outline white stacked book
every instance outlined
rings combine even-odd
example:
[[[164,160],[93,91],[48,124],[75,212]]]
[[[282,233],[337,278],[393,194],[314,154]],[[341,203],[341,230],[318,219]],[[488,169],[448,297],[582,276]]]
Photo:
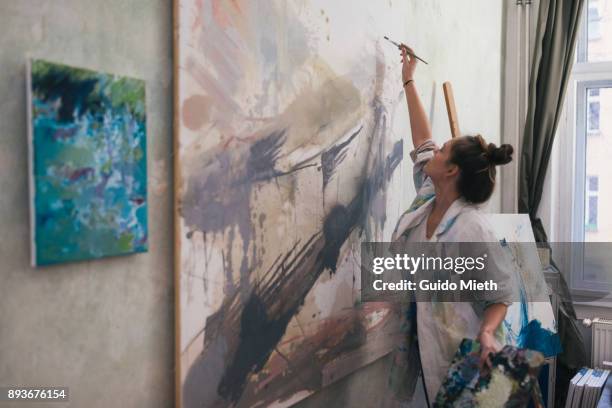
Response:
[[[604,387],[610,371],[601,369],[599,370],[594,370],[589,381],[586,386],[585,394],[589,396],[588,403],[590,407],[596,407],[598,404],[599,398]]]
[[[602,390],[610,371],[606,370],[583,368],[571,379],[566,401],[565,408],[587,408],[596,407]]]

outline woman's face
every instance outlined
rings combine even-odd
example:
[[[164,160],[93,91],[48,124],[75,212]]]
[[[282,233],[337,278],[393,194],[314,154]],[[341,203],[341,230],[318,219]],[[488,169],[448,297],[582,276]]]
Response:
[[[434,156],[424,167],[425,174],[432,178],[433,182],[438,182],[448,178],[454,178],[458,173],[458,166],[450,162],[452,144],[456,139],[452,139],[443,144],[442,147],[434,150]]]

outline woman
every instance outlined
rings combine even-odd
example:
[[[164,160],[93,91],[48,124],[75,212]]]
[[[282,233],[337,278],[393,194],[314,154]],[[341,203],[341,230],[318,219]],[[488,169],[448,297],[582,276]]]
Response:
[[[478,207],[490,198],[495,185],[496,166],[510,162],[513,148],[509,145],[486,144],[482,136],[465,136],[452,139],[439,148],[432,141],[431,128],[418,95],[413,77],[417,63],[416,58],[408,58],[407,54],[413,54],[411,49],[402,44],[401,52],[403,65],[402,75],[409,113],[412,137],[415,150],[411,154],[414,164],[414,179],[417,196],[410,208],[398,221],[392,240],[408,242],[497,242],[491,228]],[[478,304],[467,302],[428,302],[412,303],[407,314],[406,342],[396,354],[390,383],[400,398],[404,399],[412,396],[419,370],[414,368],[421,365],[428,401],[433,400],[446,374],[457,347],[463,338],[477,338],[481,345],[481,366],[490,365],[488,355],[502,348],[499,342],[502,338],[500,325],[504,320],[508,305],[513,301],[512,274],[500,259],[487,266],[495,278],[505,289],[494,293]]]

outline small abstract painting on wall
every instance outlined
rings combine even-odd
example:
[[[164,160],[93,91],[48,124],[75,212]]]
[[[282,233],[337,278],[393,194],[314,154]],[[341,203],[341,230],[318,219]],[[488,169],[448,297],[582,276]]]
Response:
[[[32,60],[28,67],[28,97],[30,164],[30,204],[32,243],[32,265],[45,265],[147,251],[147,199],[145,83],[141,80],[97,72],[39,60]]]

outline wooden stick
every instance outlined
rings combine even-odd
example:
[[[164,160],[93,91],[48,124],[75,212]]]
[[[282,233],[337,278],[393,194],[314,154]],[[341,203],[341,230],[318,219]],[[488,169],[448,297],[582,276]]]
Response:
[[[179,163],[180,153],[179,132],[181,119],[179,113],[180,100],[179,95],[179,75],[180,53],[181,48],[179,42],[179,0],[173,0],[173,47],[174,51],[173,66],[173,133],[173,181],[174,187],[173,191],[174,243],[173,265],[174,283],[174,408],[182,408],[183,393],[182,374],[182,365],[181,311],[181,238],[180,204],[181,180],[181,167]]]
[[[452,86],[450,82],[444,82],[443,87],[448,115],[449,123],[453,139],[454,138],[462,135],[461,134],[459,128],[457,116],[454,99],[453,93]]]

